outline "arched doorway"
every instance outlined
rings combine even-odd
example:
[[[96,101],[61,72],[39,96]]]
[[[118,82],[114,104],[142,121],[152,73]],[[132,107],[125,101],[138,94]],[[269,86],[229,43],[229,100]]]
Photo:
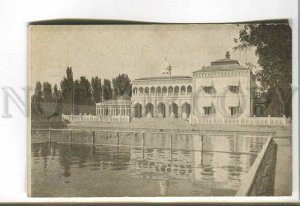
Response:
[[[145,107],[146,111],[146,117],[153,117],[154,113],[154,107],[152,103],[148,103],[148,105],[147,103]]]
[[[176,103],[172,103],[170,106],[170,117],[173,118],[178,118],[178,105]]]
[[[165,118],[166,116],[166,108],[164,103],[159,103],[157,107],[157,109],[158,117]]]
[[[134,106],[134,117],[138,118],[142,117],[142,105],[140,103],[136,103]]]
[[[190,115],[191,110],[190,112],[191,108],[191,107],[189,103],[185,102],[181,107],[181,114],[182,112],[181,117],[184,118],[188,118]]]

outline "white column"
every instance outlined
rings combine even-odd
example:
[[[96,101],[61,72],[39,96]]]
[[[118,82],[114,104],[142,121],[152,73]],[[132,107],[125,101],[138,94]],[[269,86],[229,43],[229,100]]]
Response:
[[[145,105],[142,105],[142,117],[146,116],[145,115],[146,110]]]
[[[169,104],[164,105],[166,106],[166,118],[169,118],[170,117]]]
[[[182,117],[181,105],[179,103],[178,108],[178,118],[181,117]]]

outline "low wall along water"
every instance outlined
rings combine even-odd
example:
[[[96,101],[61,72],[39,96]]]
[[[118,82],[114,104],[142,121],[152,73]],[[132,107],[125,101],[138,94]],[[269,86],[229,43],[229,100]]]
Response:
[[[277,146],[272,138],[269,139],[265,144],[255,161],[250,170],[242,181],[241,186],[237,192],[236,196],[274,196],[275,174],[276,164],[277,150]]]

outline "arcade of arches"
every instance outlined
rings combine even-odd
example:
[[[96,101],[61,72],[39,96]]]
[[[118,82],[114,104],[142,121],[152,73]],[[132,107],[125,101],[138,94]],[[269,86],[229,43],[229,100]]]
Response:
[[[192,86],[190,85],[184,85],[180,86],[176,85],[177,86],[161,86],[153,87],[155,86],[150,87],[146,86],[147,87],[137,87],[135,86],[132,90],[132,95],[135,96],[140,96],[147,95],[151,96],[155,95],[170,96],[178,96],[191,95],[192,93]]]
[[[149,118],[188,118],[191,113],[191,102],[193,89],[192,86],[192,77],[186,76],[170,76],[154,77],[150,77],[138,79],[134,79],[132,86],[132,98],[131,96],[132,104],[131,117],[136,118],[144,117]]]
[[[145,117],[152,118],[150,117],[159,118],[187,118],[190,116],[191,112],[191,105],[187,102],[182,103],[184,104],[178,105],[174,102],[170,104],[163,102],[161,102],[156,105],[149,103],[142,105],[142,104],[138,102],[133,105],[133,108],[132,117],[136,118]]]

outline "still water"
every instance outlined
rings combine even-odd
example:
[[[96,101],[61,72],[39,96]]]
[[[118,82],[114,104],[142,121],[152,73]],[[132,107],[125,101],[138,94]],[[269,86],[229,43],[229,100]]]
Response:
[[[234,196],[244,175],[251,167],[267,138],[260,135],[256,137],[239,134],[209,135],[173,134],[166,134],[146,133],[143,140],[142,133],[129,133],[101,132],[95,133],[95,146],[81,143],[91,143],[91,133],[78,131],[72,134],[72,144],[66,143],[71,137],[66,131],[56,131],[52,136],[52,143],[42,143],[42,140],[32,144],[31,183],[32,196],[93,196],[97,197],[120,196]],[[37,132],[31,136],[35,140],[47,137],[43,132]]]

